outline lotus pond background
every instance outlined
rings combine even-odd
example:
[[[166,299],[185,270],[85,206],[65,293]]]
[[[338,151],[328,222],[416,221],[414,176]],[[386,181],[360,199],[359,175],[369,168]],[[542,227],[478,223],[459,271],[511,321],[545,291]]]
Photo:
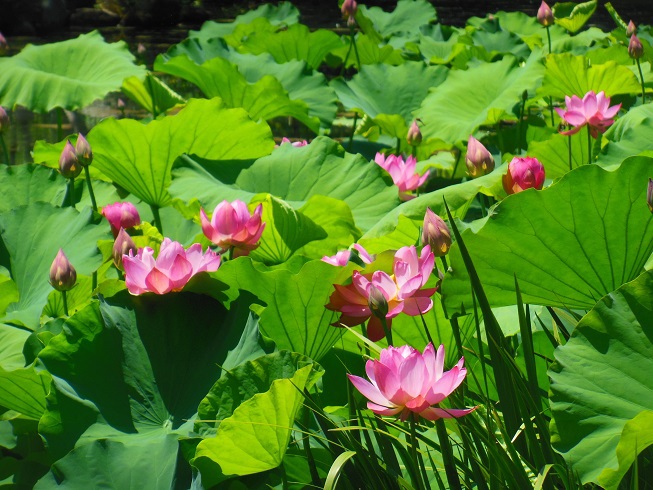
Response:
[[[0,58],[0,105],[9,112],[10,130],[0,133],[7,144],[0,175],[0,483],[6,488],[511,488],[650,488],[653,396],[653,225],[647,186],[653,174],[653,86],[650,18],[634,19],[643,53],[635,61],[619,6],[594,2],[553,4],[554,24],[545,29],[532,14],[505,11],[468,19],[462,28],[438,21],[436,7],[423,0],[400,0],[394,9],[359,5],[352,28],[310,29],[291,3],[259,6],[226,23],[208,22],[165,51],[144,56],[93,31],[61,42],[27,46]],[[431,309],[420,316],[395,315],[391,328],[394,346],[444,345],[446,370],[465,357],[466,379],[439,407],[477,409],[465,417],[408,423],[374,414],[345,375],[365,376],[364,361],[378,358],[388,339],[370,343],[361,327],[338,328],[339,312],[326,308],[336,285],[348,285],[355,274],[392,273],[396,250],[420,244],[427,208],[446,220],[454,243],[422,286],[435,289]],[[112,259],[113,236],[108,222],[94,207],[83,175],[71,182],[57,170],[65,142],[77,143],[77,123],[95,154],[88,171],[98,209],[120,201],[133,203],[143,222],[129,231],[137,247],[159,249],[165,238],[206,250],[212,245],[202,232],[200,208],[210,214],[223,200],[262,207],[260,245],[245,256],[224,254],[218,270],[196,274],[180,292],[131,295]],[[621,107],[612,125],[593,139],[585,127],[571,137],[555,108],[565,109],[565,98],[602,92]],[[429,173],[425,184],[402,198],[392,177],[374,161],[377,152],[415,156],[417,174]],[[537,158],[545,170],[544,187],[507,195],[501,182],[514,156]],[[17,152],[21,110],[46,115],[52,125],[46,137]],[[61,248],[77,271],[76,285],[64,297],[49,284],[49,268]],[[469,136],[479,139],[494,157],[494,171],[472,179],[466,164]],[[321,260],[356,244],[374,256],[334,266]],[[423,140],[413,147],[405,138],[416,118]],[[612,20],[602,29],[591,24],[597,9]],[[280,144],[282,137],[310,141],[306,146]],[[111,109],[95,119],[90,114],[99,103]]]

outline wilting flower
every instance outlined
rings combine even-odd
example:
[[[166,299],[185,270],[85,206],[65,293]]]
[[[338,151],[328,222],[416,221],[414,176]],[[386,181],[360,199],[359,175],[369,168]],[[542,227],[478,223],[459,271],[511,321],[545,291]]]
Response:
[[[5,55],[8,51],[9,50],[9,46],[7,41],[5,37],[0,32],[0,56],[1,56]]]
[[[514,157],[509,164],[507,173],[504,175],[502,180],[504,189],[508,194],[512,194],[520,192],[529,188],[542,189],[545,178],[545,170],[542,164],[536,158],[530,157]]]
[[[84,134],[79,133],[76,143],[75,149],[77,158],[80,164],[85,167],[90,165],[92,163],[93,157],[91,146],[83,135]]]
[[[649,208],[649,209],[653,214],[653,179],[649,178],[649,180],[647,190],[647,204]]]
[[[632,20],[630,20],[627,26],[626,33],[627,36],[629,37],[633,35],[634,34],[636,34],[637,30],[636,26]]]
[[[138,225],[141,223],[141,219],[135,206],[130,202],[117,202],[103,207],[101,213],[109,222],[111,226],[111,231],[116,238],[120,229],[121,228],[128,229]]]
[[[447,254],[452,242],[450,230],[442,218],[427,208],[423,222],[422,239],[422,244],[431,246],[430,248],[435,256],[443,256]]]
[[[420,130],[418,124],[417,125],[418,120],[416,118],[412,123],[408,130],[406,139],[408,144],[412,146],[416,146],[420,144],[423,138]]]
[[[554,16],[552,10],[546,2],[542,1],[542,2],[537,12],[537,20],[542,26],[547,27],[554,23]]]
[[[4,108],[0,105],[0,134],[1,134],[8,130],[10,123],[9,117],[7,113]]]
[[[470,136],[468,141],[466,159],[466,164],[470,177],[479,177],[490,173],[494,170],[495,164],[494,159],[492,155],[481,142],[472,136]]]
[[[370,274],[362,274],[358,271],[354,271],[351,284],[346,286],[334,285],[335,290],[326,306],[330,310],[342,312],[341,318],[335,325],[356,326],[368,320],[367,335],[370,340],[376,341],[385,337],[385,331],[379,317],[375,315],[370,306],[370,295],[381,293],[387,304],[386,325],[391,329],[391,319],[403,312],[411,316],[417,316],[430,310],[434,304],[430,298],[437,289],[422,289],[434,268],[434,257],[428,246],[424,247],[419,259],[414,245],[397,250],[394,261],[394,274],[390,275],[383,271],[376,271]],[[376,298],[376,304],[380,303]]]
[[[200,212],[203,233],[209,240],[223,249],[227,250],[233,247],[241,255],[246,255],[257,246],[265,227],[261,219],[262,213],[262,204],[258,205],[252,215],[243,201],[237,200],[231,203],[225,200],[216,207],[210,221],[202,208]]]
[[[381,351],[379,360],[368,360],[365,367],[369,381],[363,378],[348,374],[349,381],[368,399],[367,407],[375,413],[381,415],[398,415],[401,421],[405,421],[412,416],[420,416],[431,421],[443,418],[461,417],[474,411],[476,407],[469,409],[448,409],[437,406],[462,384],[467,372],[462,358],[450,371],[444,371],[445,352],[442,344],[435,353],[434,347],[430,342],[422,353],[408,345],[397,348],[391,346]]]
[[[407,193],[417,189],[425,183],[429,175],[429,170],[421,176],[415,172],[416,160],[413,156],[409,156],[404,162],[403,156],[388,155],[386,158],[382,153],[377,153],[375,157],[375,162],[389,173],[393,180],[394,184],[398,186],[400,199],[405,201],[415,197]]]
[[[574,127],[570,130],[561,133],[565,135],[569,135],[577,133],[583,126],[588,125],[592,137],[597,138],[599,133],[604,133],[607,129],[614,121],[614,117],[621,108],[621,104],[609,107],[610,99],[602,91],[597,94],[593,91],[589,91],[582,99],[575,95],[571,97],[565,96],[566,110],[556,108],[557,112],[564,121]]]
[[[642,57],[644,52],[643,45],[635,33],[630,38],[628,49],[628,53],[630,57],[634,59],[638,59]]]
[[[349,261],[351,254],[351,250],[347,249],[339,252],[332,256],[326,256],[322,257],[322,261],[330,264],[336,266],[345,266]],[[361,260],[366,264],[370,264],[373,262],[373,258],[365,249],[362,245],[358,244],[354,244],[353,247],[358,253]]]
[[[75,268],[72,265],[61,248],[59,251],[51,266],[49,275],[50,283],[55,290],[60,291],[67,291],[73,288],[76,282],[77,277]]]
[[[130,294],[138,295],[148,292],[162,295],[174,291],[179,291],[184,287],[191,277],[200,272],[212,272],[218,269],[220,262],[220,256],[209,249],[203,254],[201,245],[197,242],[185,250],[181,244],[166,237],[161,245],[158,257],[154,260],[152,247],[141,248],[135,256],[132,251],[122,257],[125,274],[125,282]]]
[[[112,252],[112,258],[117,269],[124,270],[123,265],[123,255],[131,255],[133,256],[137,254],[138,250],[130,235],[121,227],[120,230],[115,240]]]
[[[283,137],[279,145],[274,146],[277,147],[287,143],[291,144],[291,146],[296,147],[302,147],[308,145],[308,141],[306,140],[302,140],[293,142],[289,139],[285,137]]]
[[[82,172],[82,167],[78,160],[75,148],[69,140],[68,140],[60,156],[59,163],[59,170],[62,176],[68,179],[77,177]]]

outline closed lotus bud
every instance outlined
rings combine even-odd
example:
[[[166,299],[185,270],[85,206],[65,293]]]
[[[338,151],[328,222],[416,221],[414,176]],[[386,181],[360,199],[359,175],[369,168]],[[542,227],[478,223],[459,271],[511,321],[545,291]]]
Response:
[[[472,136],[470,136],[468,141],[466,159],[465,160],[469,175],[472,177],[479,177],[491,173],[495,167],[495,163],[492,155],[481,142]]]
[[[62,176],[69,179],[77,177],[82,170],[82,168],[77,157],[75,148],[69,140],[68,140],[61,154],[59,161],[59,170]]]
[[[530,188],[542,189],[545,178],[545,170],[542,164],[536,158],[528,157],[515,157],[510,163],[508,167],[508,171],[503,177],[502,181],[504,189],[508,195],[520,192]]]
[[[554,16],[552,10],[546,2],[542,1],[537,13],[537,20],[542,26],[547,27],[554,24]]]
[[[60,249],[50,268],[50,283],[55,290],[60,291],[67,291],[73,288],[76,282],[76,271],[64,253],[62,249]]]
[[[636,27],[633,21],[631,20],[630,19],[628,26],[627,24],[626,35],[629,37],[636,33],[637,31]]]
[[[429,245],[432,251],[435,256],[443,256],[447,254],[452,242],[450,230],[444,220],[428,208],[427,208],[423,223],[422,240],[423,245]]]
[[[357,2],[354,0],[345,0],[341,6],[341,10],[343,17],[351,18],[355,17],[357,10]]]
[[[5,37],[0,32],[0,56],[4,56],[8,51],[9,50],[9,46]]]
[[[130,251],[132,252],[131,256],[136,256],[138,250],[134,242],[128,233],[121,227],[114,244],[112,254],[115,266],[120,270],[124,271],[123,264],[123,255],[129,255]]]
[[[628,53],[630,57],[634,59],[638,59],[642,57],[644,52],[642,43],[638,38],[636,34],[633,34],[630,38],[628,49]]]
[[[649,178],[649,180],[647,190],[647,204],[649,208],[649,209],[653,214],[653,179]]]
[[[0,106],[0,134],[1,134],[8,130],[10,122],[9,117],[7,113],[4,108]]]
[[[109,221],[113,235],[117,238],[120,228],[128,229],[138,225],[141,223],[141,219],[137,209],[131,202],[117,202],[103,207],[101,213]]]
[[[422,134],[417,123],[418,121],[416,118],[412,123],[408,131],[406,138],[409,145],[414,146],[418,146],[422,141]]]
[[[124,110],[125,106],[125,103],[123,99],[121,98],[120,97],[117,101],[117,108],[120,110]]]
[[[92,163],[93,157],[92,149],[90,145],[83,135],[84,134],[79,133],[75,148],[77,158],[80,164],[84,167],[88,166]]]
[[[382,291],[377,287],[373,285],[370,285],[368,301],[368,305],[372,313],[378,318],[385,318],[388,312],[388,303]]]

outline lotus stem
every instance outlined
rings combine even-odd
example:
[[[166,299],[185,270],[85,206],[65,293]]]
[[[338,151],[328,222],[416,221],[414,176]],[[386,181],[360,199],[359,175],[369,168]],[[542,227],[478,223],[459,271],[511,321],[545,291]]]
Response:
[[[432,344],[435,345],[435,344],[429,330],[421,310],[420,311],[420,315],[423,325],[428,341]]]
[[[67,318],[69,316],[67,300],[67,291],[61,291],[62,296],[64,313]]]
[[[348,50],[342,65],[341,68],[339,76],[343,76],[349,57],[353,47],[353,44],[350,42]]]
[[[350,27],[350,32],[351,40],[355,54],[357,63],[357,68],[360,73],[361,70],[361,63],[357,47],[355,37],[356,28],[353,26]]]
[[[640,81],[642,90],[642,106],[645,102],[645,94],[644,79],[639,58],[637,58],[636,61],[640,77]]]
[[[156,226],[160,234],[163,235],[163,231],[162,226],[161,219],[158,206],[151,204],[150,203],[150,207],[153,214],[155,226]]]
[[[457,151],[456,160],[454,164],[454,166],[451,177],[452,180],[455,179],[456,170],[457,170],[460,160],[462,153],[459,149],[456,148],[455,151]]]
[[[455,466],[452,448],[450,444],[444,420],[441,418],[435,421],[436,429],[438,436],[442,456],[446,474],[450,489],[455,490],[461,490],[461,485]]]
[[[94,210],[97,214],[98,210],[94,193],[91,181],[89,166],[85,166],[84,169],[85,173],[85,177],[93,210]]]
[[[553,53],[552,52],[552,45],[550,31],[550,26],[546,26],[546,30],[547,34],[548,44],[549,54]]]
[[[388,344],[388,346],[393,346],[392,334],[391,330],[388,326],[387,322],[386,317],[379,317],[380,321],[384,331]]]
[[[553,100],[551,96],[549,98],[549,107],[551,122],[551,126],[554,127],[555,122],[554,117]]]
[[[352,131],[349,138],[348,147],[348,151],[351,152],[353,144],[353,140],[356,130],[358,115],[357,111],[354,114],[354,119],[353,124]]]
[[[568,138],[568,152],[569,166],[569,170],[571,171],[573,167],[572,164],[572,146],[571,135],[569,135]]]
[[[449,269],[448,264],[446,257],[444,255],[440,257],[442,264],[444,268],[444,272],[445,272]]]
[[[522,103],[520,109],[520,115],[518,129],[518,150],[521,155],[522,145],[523,122],[524,116],[525,104],[526,100],[522,97]]]
[[[418,454],[418,441],[416,429],[416,420],[417,414],[411,414],[409,418],[410,434],[410,450],[411,458],[415,466],[415,478],[414,485],[417,490],[424,490],[424,484],[421,477],[420,466],[417,454]]]
[[[397,137],[396,147],[395,151],[396,155],[400,155],[401,141],[399,137]]]
[[[57,115],[57,140],[60,141],[63,139],[63,132],[62,128],[63,120],[63,110],[60,106],[56,109]]]
[[[0,134],[0,142],[2,145],[4,158],[4,162],[8,165],[10,165],[10,158],[8,150],[6,143],[2,134]]]
[[[148,88],[151,96],[152,102],[152,114],[154,119],[158,118],[159,113],[157,110],[156,98],[152,81],[152,76],[149,72],[146,77],[148,84]]]
[[[97,271],[93,271],[92,274],[92,293],[97,287],[97,280],[98,276]]]
[[[74,189],[74,182],[75,178],[73,177],[68,180],[67,191],[70,206],[74,208],[75,208]]]
[[[587,129],[588,149],[588,164],[592,164],[592,139],[589,125],[587,125]]]

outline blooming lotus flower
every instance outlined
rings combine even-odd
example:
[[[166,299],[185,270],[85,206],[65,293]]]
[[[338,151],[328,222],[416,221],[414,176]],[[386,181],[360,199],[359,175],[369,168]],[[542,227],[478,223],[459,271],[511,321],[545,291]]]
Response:
[[[607,129],[614,121],[614,117],[621,108],[621,104],[609,107],[610,98],[606,96],[603,91],[596,95],[594,91],[590,91],[581,99],[575,95],[571,97],[565,96],[566,110],[556,108],[557,112],[564,121],[574,127],[570,130],[561,133],[565,135],[569,135],[577,133],[583,126],[588,125],[591,134],[593,138],[597,138],[599,133],[604,133]]]
[[[547,27],[554,23],[554,16],[552,10],[546,2],[542,1],[537,13],[537,20],[542,26]]]
[[[85,167],[90,165],[93,159],[93,155],[92,150],[90,145],[82,133],[79,133],[76,143],[75,148],[77,158],[80,164]]]
[[[118,236],[120,228],[128,229],[138,225],[141,223],[141,219],[135,206],[130,202],[118,202],[105,206],[102,209],[101,214],[109,221],[114,238]]]
[[[503,177],[502,181],[504,189],[508,194],[512,194],[520,192],[529,188],[542,189],[545,178],[545,170],[542,164],[536,158],[528,157],[514,157],[509,164],[507,173]]]
[[[485,175],[490,173],[494,170],[495,164],[494,159],[492,155],[481,142],[472,136],[470,136],[468,142],[465,162],[468,170],[468,174],[473,178]]]
[[[407,133],[406,139],[408,144],[412,146],[416,146],[420,144],[423,138],[421,132],[417,123],[419,119],[415,119],[412,123]]]
[[[125,272],[125,282],[130,294],[137,295],[149,292],[161,295],[174,291],[179,291],[184,287],[191,277],[200,272],[212,272],[218,269],[220,262],[220,256],[210,250],[203,254],[201,245],[196,243],[186,250],[180,243],[171,241],[169,238],[165,238],[161,245],[158,257],[154,260],[152,247],[141,248],[135,256],[131,250],[128,255],[123,255],[123,265]]]
[[[422,289],[428,280],[435,266],[435,257],[429,246],[427,245],[423,247],[419,258],[415,246],[404,246],[395,253],[393,269],[395,280],[399,289],[399,297],[404,301],[403,312],[411,316],[418,316],[430,310],[434,304],[431,298],[438,288]]]
[[[338,252],[332,256],[326,256],[322,257],[322,261],[330,264],[336,266],[345,266],[349,261],[352,252],[348,249]],[[370,264],[373,262],[373,258],[365,249],[362,245],[358,244],[354,244],[353,247],[359,254],[359,256],[365,264]]]
[[[349,379],[359,392],[368,399],[367,407],[375,413],[381,415],[398,415],[401,421],[405,421],[411,416],[416,418],[420,416],[431,421],[443,418],[461,417],[474,411],[476,407],[469,409],[448,409],[437,406],[442,402],[462,383],[466,375],[463,357],[450,371],[444,371],[445,350],[442,344],[436,351],[430,342],[422,353],[408,345],[397,348],[391,346],[381,351],[379,360],[368,360],[365,367],[369,381],[361,377],[347,374]]]
[[[274,147],[278,147],[284,144],[291,144],[291,146],[296,147],[302,147],[308,145],[308,141],[306,140],[302,140],[293,142],[289,139],[285,137],[283,137],[280,143],[281,144]]]
[[[635,33],[630,38],[628,49],[628,53],[630,57],[634,59],[638,59],[642,57],[644,52],[643,45]]]
[[[73,288],[76,282],[77,277],[75,268],[72,265],[61,248],[51,265],[49,276],[50,283],[55,290],[60,291],[67,291]]]
[[[243,201],[237,200],[231,203],[225,200],[216,207],[210,221],[202,208],[200,212],[203,234],[212,242],[225,250],[235,248],[239,255],[246,255],[252,250],[256,248],[266,225],[261,221],[262,209],[262,204],[259,204],[252,215]]]
[[[422,243],[425,245],[429,245],[435,256],[443,256],[447,254],[452,242],[450,230],[442,218],[441,218],[427,207],[423,223],[422,238]]]
[[[649,178],[649,180],[647,190],[647,204],[649,208],[649,209],[653,214],[653,179]]]
[[[73,179],[81,173],[82,167],[78,160],[75,149],[70,140],[68,140],[60,156],[59,163],[59,171],[64,178]]]
[[[386,157],[382,153],[377,153],[375,157],[375,162],[387,171],[391,176],[395,185],[399,187],[399,196],[403,201],[412,199],[414,196],[406,193],[415,190],[424,184],[429,175],[429,170],[421,176],[415,172],[416,160],[413,156],[409,156],[404,162],[403,156],[390,155]]]
[[[122,227],[120,230],[115,240],[112,252],[112,258],[117,269],[124,270],[123,265],[123,256],[128,255],[133,255],[137,254],[138,250],[134,242],[130,236]]]

